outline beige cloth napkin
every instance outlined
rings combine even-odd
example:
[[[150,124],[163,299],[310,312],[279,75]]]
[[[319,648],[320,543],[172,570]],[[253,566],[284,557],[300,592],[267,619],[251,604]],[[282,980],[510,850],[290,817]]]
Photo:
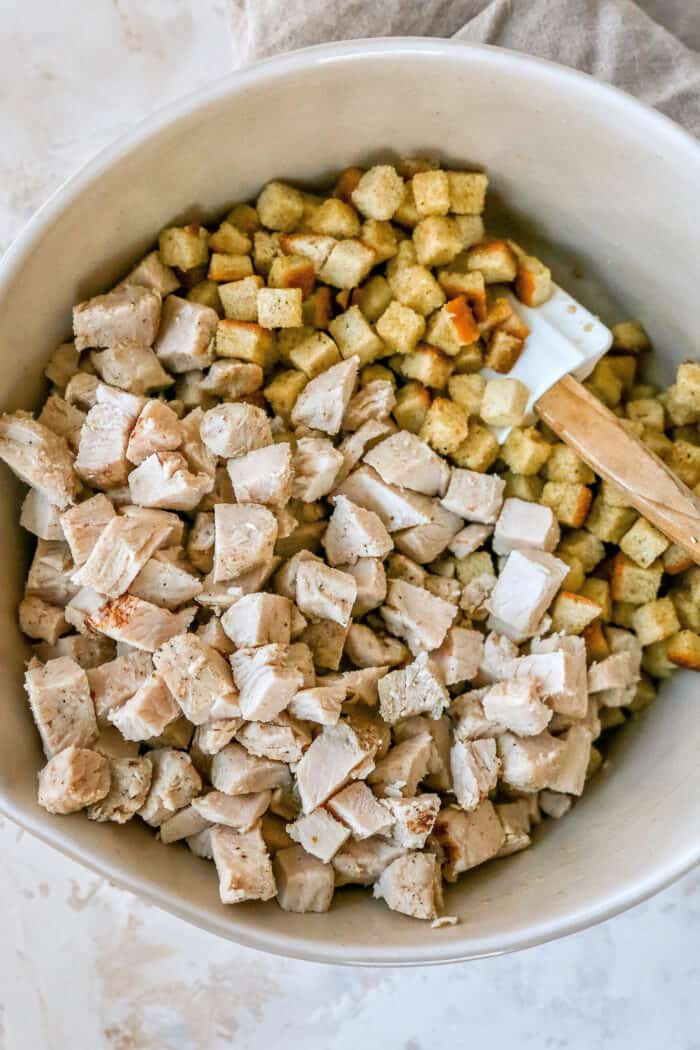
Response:
[[[229,0],[234,54],[236,65],[309,45],[345,39],[405,35],[447,37],[502,46],[547,58],[579,69],[622,88],[661,110],[700,138],[700,51],[700,0],[598,0],[362,0]]]

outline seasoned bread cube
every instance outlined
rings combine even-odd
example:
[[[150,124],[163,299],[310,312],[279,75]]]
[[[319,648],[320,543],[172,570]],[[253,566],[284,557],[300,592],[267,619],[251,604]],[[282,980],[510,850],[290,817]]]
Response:
[[[267,329],[300,327],[303,323],[302,312],[302,290],[298,286],[289,288],[259,288],[257,296],[258,320],[260,325]]]
[[[467,437],[469,430],[468,418],[462,408],[446,398],[436,397],[429,407],[419,433],[420,438],[425,441],[437,452],[443,455],[453,454]]]
[[[485,423],[494,426],[518,426],[522,424],[527,406],[529,391],[525,385],[516,379],[490,379],[486,384],[479,412]]]
[[[334,239],[355,238],[359,236],[361,227],[360,219],[357,212],[348,201],[332,198],[328,198],[319,205],[310,219],[308,225],[309,230],[316,235]]]
[[[569,446],[562,444],[551,445],[551,451],[546,463],[545,471],[548,481],[574,483],[586,485],[592,484],[595,480],[595,474]]]
[[[655,562],[646,568],[641,568],[621,552],[616,555],[611,582],[611,593],[614,601],[642,605],[655,599],[659,589],[663,573],[663,567],[661,562]]]
[[[276,415],[281,417],[285,420],[289,420],[294,406],[298,397],[308,382],[307,376],[300,371],[292,370],[287,370],[277,374],[273,380],[265,387],[264,392],[265,397]]]
[[[303,372],[310,380],[332,366],[340,362],[341,356],[337,346],[333,339],[324,332],[320,331],[315,331],[295,345],[289,354],[290,362]]]
[[[609,542],[619,544],[622,538],[636,520],[637,514],[633,508],[613,507],[606,504],[598,495],[593,503],[590,511],[586,520],[586,528],[604,542]]]
[[[358,356],[361,365],[369,363],[384,352],[384,344],[371,327],[359,306],[354,304],[347,310],[340,314],[329,323],[329,330],[344,358]]]
[[[181,270],[190,270],[204,264],[208,261],[208,231],[197,223],[193,223],[183,227],[170,227],[162,230],[159,236],[159,256],[162,264],[169,267],[175,267]]]
[[[420,919],[436,919],[442,910],[443,904],[440,868],[436,857],[429,853],[412,852],[396,859],[381,873],[374,886],[374,896],[385,900],[390,909]]]
[[[258,292],[263,286],[263,278],[257,275],[249,275],[220,285],[217,292],[224,310],[225,317],[232,320],[248,322],[258,322],[258,304],[257,300]]]
[[[669,546],[669,541],[657,530],[643,518],[639,517],[633,526],[620,540],[620,549],[638,565],[647,569]]]
[[[260,324],[226,319],[217,322],[215,348],[218,357],[233,358],[249,362],[264,368],[270,367],[276,360],[274,333]],[[258,294],[266,289],[258,289]]]
[[[602,610],[600,604],[594,600],[583,595],[564,591],[562,590],[555,600],[551,610],[552,622],[552,630],[574,635],[580,634],[592,621],[601,616]]]
[[[235,254],[219,252],[214,252],[210,258],[208,274],[208,279],[213,282],[230,282],[240,280],[253,274],[253,267],[251,257],[246,254]]]
[[[102,755],[95,751],[74,746],[69,746],[51,758],[39,775],[38,803],[51,813],[62,814],[72,813],[98,802],[108,794],[110,785],[110,766],[108,760]]]
[[[428,342],[442,350],[451,357],[456,357],[462,348],[478,340],[479,331],[470,308],[462,294],[450,300],[439,310],[432,315],[428,328],[426,337]]]
[[[413,240],[419,265],[429,267],[446,265],[453,261],[463,248],[463,238],[456,220],[445,216],[432,215],[423,219],[414,227]]]
[[[680,626],[673,603],[670,598],[665,597],[645,603],[639,606],[632,615],[632,624],[639,640],[643,646],[664,640],[680,630]]]
[[[524,348],[524,339],[509,333],[501,328],[495,328],[489,336],[485,363],[486,367],[505,375],[514,367]]]
[[[538,679],[533,674],[519,674],[516,678],[499,682],[491,686],[482,699],[484,713],[488,719],[521,736],[532,736],[542,732],[548,724],[552,716],[552,710],[541,701]]]
[[[398,257],[388,264],[387,271],[387,279],[394,297],[401,303],[426,316],[442,306],[446,299],[445,294],[429,269],[416,263],[394,267],[394,263],[398,263]]]
[[[256,207],[259,219],[263,226],[276,231],[288,232],[294,229],[300,222],[304,214],[304,198],[300,191],[280,181],[272,181],[267,184],[260,193],[256,202]]]
[[[700,637],[698,633],[684,628],[671,636],[668,640],[666,648],[666,657],[671,663],[694,670],[700,670]]]
[[[496,240],[481,243],[470,248],[467,252],[467,270],[472,271],[477,270],[481,272],[486,283],[506,283],[514,281],[517,275],[517,260],[507,241]]]
[[[377,322],[377,332],[388,348],[406,354],[413,351],[425,332],[425,319],[418,313],[394,299],[388,306]]]
[[[556,482],[549,481],[544,485],[541,495],[541,500],[544,505],[552,508],[560,524],[569,526],[573,528],[580,528],[587,520],[593,496],[589,488],[580,483]]]
[[[627,351],[638,352],[650,349],[650,342],[648,336],[641,323],[635,320],[625,321],[612,326],[613,340],[613,348]]]
[[[467,215],[472,216],[479,215],[484,211],[485,198],[488,185],[488,178],[485,174],[476,172],[463,172],[447,171],[450,205],[449,210],[459,215]]]
[[[361,176],[355,189],[351,194],[352,202],[363,215],[371,219],[390,220],[405,198],[405,184],[392,165],[378,165],[371,168]]]
[[[489,429],[473,419],[468,422],[468,435],[451,453],[452,460],[458,467],[482,473],[487,471],[499,456],[500,448],[498,441]]]
[[[371,269],[375,261],[375,252],[357,239],[349,238],[338,241],[331,250],[319,274],[320,279],[334,287],[345,289],[351,289],[360,285]]]
[[[551,272],[537,257],[523,255],[518,258],[515,282],[515,292],[519,299],[529,307],[537,307],[543,305],[551,296],[554,291]]]
[[[411,180],[416,209],[421,218],[432,215],[445,216],[450,209],[450,183],[448,173],[441,170],[434,170],[425,172],[417,172]]]

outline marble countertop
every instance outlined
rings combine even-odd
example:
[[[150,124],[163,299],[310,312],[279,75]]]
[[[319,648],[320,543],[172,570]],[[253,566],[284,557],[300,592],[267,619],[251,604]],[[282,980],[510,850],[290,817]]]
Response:
[[[356,1050],[360,1046],[390,1050],[446,1050],[467,1045],[515,1046],[520,1050],[700,1048],[697,995],[700,960],[700,872],[693,873],[646,904],[593,930],[518,955],[432,969],[384,970],[331,968],[279,959],[240,948],[195,929],[120,891],[0,818],[0,1050],[215,1050],[276,1045],[283,1028],[286,1050]],[[95,152],[162,104],[226,72],[232,63],[226,0],[93,0],[89,5],[51,0],[0,0],[2,135],[0,139],[0,252],[53,189]]]

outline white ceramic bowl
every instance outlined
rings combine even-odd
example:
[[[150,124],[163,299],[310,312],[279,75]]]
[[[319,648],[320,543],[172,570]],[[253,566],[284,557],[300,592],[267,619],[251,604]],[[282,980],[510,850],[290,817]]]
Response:
[[[220,213],[231,201],[248,198],[272,176],[311,183],[351,163],[422,152],[437,153],[454,165],[482,164],[489,172],[495,201],[507,201],[515,227],[542,247],[560,281],[607,319],[640,316],[656,342],[664,371],[697,351],[700,146],[672,123],[615,90],[564,68],[498,49],[432,40],[392,39],[320,47],[259,64],[165,110],[92,162],[51,199],[8,252],[0,270],[0,404],[5,410],[38,403],[43,365],[54,345],[69,336],[71,304],[110,285],[152,242],[157,231],[172,220]],[[476,871],[447,893],[446,911],[461,916],[460,925],[438,931],[390,912],[363,891],[343,891],[327,916],[286,915],[275,904],[226,907],[218,902],[214,869],[182,848],[165,848],[137,820],[124,827],[92,824],[82,816],[52,817],[35,804],[36,774],[42,758],[21,685],[25,649],[15,619],[29,549],[17,523],[20,488],[3,468],[0,528],[3,586],[0,596],[0,658],[3,676],[0,715],[0,803],[7,814],[35,834],[105,876],[192,922],[246,945],[291,956],[337,963],[409,964],[457,960],[521,948],[583,928],[629,907],[677,878],[700,858],[700,720],[692,675],[677,675],[648,714],[622,732],[609,765],[566,819],[547,824],[531,850]]]

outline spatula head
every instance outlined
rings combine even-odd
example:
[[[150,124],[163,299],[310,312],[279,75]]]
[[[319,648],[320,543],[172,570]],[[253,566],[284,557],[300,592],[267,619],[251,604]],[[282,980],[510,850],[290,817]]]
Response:
[[[509,302],[531,330],[522,353],[507,377],[523,381],[530,391],[525,422],[532,423],[535,417],[533,407],[538,398],[567,373],[582,381],[588,376],[597,362],[609,349],[612,343],[612,333],[605,325],[560,287],[555,284],[553,294],[547,302],[536,308],[527,307],[508,292]],[[500,441],[504,441],[511,428],[492,428]],[[498,373],[489,369],[482,369],[485,378],[505,378]]]

